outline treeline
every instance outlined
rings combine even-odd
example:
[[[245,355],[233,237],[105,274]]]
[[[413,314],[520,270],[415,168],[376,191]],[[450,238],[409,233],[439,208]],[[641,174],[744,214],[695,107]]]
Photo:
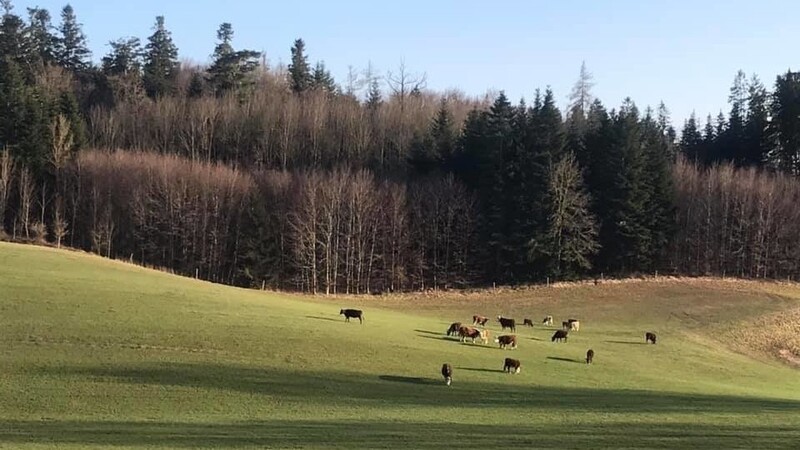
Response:
[[[338,84],[322,62],[309,63],[304,41],[296,39],[288,67],[269,67],[259,52],[235,48],[232,25],[221,24],[209,66],[182,66],[164,18],[159,16],[145,44],[130,36],[114,41],[99,65],[92,64],[81,25],[71,7],[65,7],[56,28],[46,10],[29,8],[27,22],[5,1],[0,33],[0,168],[0,230],[14,238],[68,245],[225,283],[320,292],[362,292],[523,283],[609,274],[664,273],[777,277],[794,276],[800,238],[795,238],[792,202],[800,169],[800,75],[791,71],[778,77],[772,93],[757,79],[738,74],[731,90],[731,111],[701,128],[693,115],[678,138],[665,106],[640,110],[630,98],[611,111],[591,95],[592,78],[584,66],[563,113],[550,90],[536,91],[530,102],[511,103],[503,93],[474,99],[457,92],[437,93],[426,89],[426,75],[410,72],[404,64],[385,74],[351,69],[345,82]]]

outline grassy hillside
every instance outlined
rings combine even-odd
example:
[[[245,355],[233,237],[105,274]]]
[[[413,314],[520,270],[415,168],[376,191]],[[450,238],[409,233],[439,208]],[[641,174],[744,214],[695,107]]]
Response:
[[[781,339],[764,346],[762,337],[790,329],[800,307],[800,287],[771,284],[701,281],[646,282],[435,296],[316,298],[241,290],[180,278],[82,254],[0,243],[0,447],[17,448],[264,448],[419,448],[520,446],[524,448],[795,448],[800,440],[800,373],[774,356],[784,349]],[[494,345],[461,344],[443,336],[453,320],[469,321],[473,313],[535,318],[551,313],[558,322],[572,316],[581,319],[582,329],[565,344],[550,343],[551,329],[518,327],[521,348],[502,352]],[[338,309],[351,306],[365,309],[365,325],[343,323]],[[523,361],[520,375],[502,373],[503,358],[511,355]],[[455,367],[453,386],[445,386],[438,372],[444,361]],[[644,331],[658,332],[658,345],[644,345]],[[596,351],[594,366],[580,363],[589,347]],[[499,330],[496,320],[489,326],[495,336]]]

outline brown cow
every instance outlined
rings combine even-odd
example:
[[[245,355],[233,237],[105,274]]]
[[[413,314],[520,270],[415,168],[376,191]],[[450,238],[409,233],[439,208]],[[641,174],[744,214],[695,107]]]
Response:
[[[495,343],[499,343],[499,347],[502,349],[509,347],[512,349],[517,349],[517,340],[515,335],[503,335],[495,339]]]
[[[447,336],[454,336],[458,334],[458,330],[463,325],[459,322],[455,322],[451,324],[446,333]]]
[[[511,329],[510,330],[510,331],[515,332],[515,320],[512,318],[505,318],[501,316],[498,316],[498,320],[500,323],[503,330],[507,328]]]
[[[489,330],[480,330],[475,328],[464,326],[459,327],[459,334],[461,342],[465,342],[467,338],[471,338],[473,343],[474,343],[476,339],[481,339],[484,344],[488,343],[489,335]]]
[[[532,327],[534,326],[532,320],[527,318],[526,317],[523,321],[523,325],[526,326]]]
[[[473,325],[476,325],[485,326],[489,319],[490,318],[478,315],[473,315]]]
[[[651,332],[646,332],[645,338],[646,336],[646,342],[652,342],[652,344],[656,344],[656,334]]]
[[[562,341],[563,339],[563,342],[567,342],[568,332],[568,330],[557,330],[554,334],[551,339],[551,342]]]
[[[442,367],[441,371],[442,375],[444,378],[447,386],[450,386],[452,378],[452,368],[449,364],[445,363]]]
[[[515,359],[509,358],[505,358],[504,366],[503,370],[508,373],[513,373],[515,374],[520,372],[520,365],[521,367],[520,361]]]
[[[361,310],[351,309],[341,309],[339,314],[345,316],[345,321],[348,322],[350,321],[350,318],[358,318],[363,325],[363,313]]]
[[[586,362],[587,364],[591,364],[593,360],[594,355],[594,351],[591,349],[590,348],[587,352],[586,357]]]

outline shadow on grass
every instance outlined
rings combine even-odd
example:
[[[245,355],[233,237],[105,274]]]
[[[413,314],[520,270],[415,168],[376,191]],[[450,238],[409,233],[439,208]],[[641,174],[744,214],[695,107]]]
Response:
[[[388,375],[382,375],[378,377],[378,378],[384,381],[422,385],[442,384],[442,383],[431,379],[419,377],[396,376]]]
[[[456,337],[448,336],[441,334],[436,335],[418,334],[417,337],[428,339],[438,340],[439,341],[444,341],[457,342],[460,340]]]
[[[409,388],[412,373],[401,377],[387,374],[382,377],[397,377],[393,380],[384,380],[373,374],[279,370],[273,368],[205,363],[151,363],[126,366],[51,367],[34,370],[34,374],[63,379],[67,382],[91,382],[100,384],[153,386],[161,388],[173,387],[228,391],[262,396],[266,398],[279,397],[283,400],[311,405],[338,405],[342,402],[353,403],[389,402],[398,406],[440,406],[444,404],[456,404],[463,398],[465,390],[469,391],[470,407],[530,408],[534,405],[544,411],[555,410],[612,413],[691,413],[761,414],[767,412],[800,412],[800,401],[794,400],[621,389],[597,389],[578,387],[525,386],[473,381],[459,377],[459,391],[444,389],[437,383],[415,383],[417,387]],[[418,370],[419,378],[438,379],[442,362],[438,361]]]
[[[548,356],[546,359],[551,360],[564,362],[577,363],[585,363],[585,361],[583,360],[578,360],[569,358],[557,357]]]
[[[494,448],[501,439],[506,448],[696,448],[795,448],[800,436],[799,429],[785,426],[701,425],[694,423],[644,423],[638,422],[542,424],[425,423],[419,422],[289,420],[228,422],[208,422],[60,421],[0,420],[0,443],[14,447],[26,444],[93,446],[101,447],[130,446],[178,448],[298,448],[302,447],[329,448],[386,448],[392,446],[419,449],[440,449],[458,441],[459,448]]]
[[[638,345],[647,345],[647,343],[646,342],[632,341],[625,341],[609,340],[603,341],[607,343],[617,344]]]
[[[477,368],[457,367],[454,369],[459,370],[470,371],[475,372],[502,373],[505,371],[501,369],[493,369]]]
[[[414,331],[420,333],[431,335],[435,335],[439,336],[444,335],[446,334],[443,332],[436,332],[432,331],[415,329]]]
[[[330,317],[312,316],[308,315],[304,317],[311,319],[320,320],[321,320],[345,323],[344,319],[335,319]]]

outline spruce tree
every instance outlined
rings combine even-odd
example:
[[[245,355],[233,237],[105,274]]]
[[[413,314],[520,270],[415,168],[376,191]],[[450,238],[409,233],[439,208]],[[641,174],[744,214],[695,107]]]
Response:
[[[787,173],[795,175],[800,175],[800,120],[797,119],[800,115],[800,72],[787,71],[785,75],[779,75],[776,80],[775,87],[772,97],[771,114],[772,118],[770,130],[775,137],[776,147],[773,157],[775,166]]]
[[[742,163],[749,166],[760,166],[766,162],[772,146],[772,141],[769,132],[769,98],[766,89],[757,76],[753,75],[748,85],[747,116],[745,127],[745,150]]]
[[[730,117],[725,131],[722,135],[720,146],[723,152],[719,157],[725,161],[731,161],[738,165],[743,165],[745,157],[745,126],[747,119],[747,83],[745,73],[740,70],[735,77],[734,82],[730,90],[729,101],[731,108]]]
[[[53,27],[50,14],[46,9],[36,8],[28,8],[29,20],[29,34],[32,46],[40,63],[44,65],[56,64],[56,53],[58,46],[58,39],[53,33]]]
[[[311,89],[317,90],[332,94],[337,91],[337,87],[333,77],[330,72],[326,68],[324,62],[320,61],[315,66],[312,76]]]
[[[78,22],[73,9],[68,3],[62,10],[61,16],[62,20],[61,24],[58,29],[61,35],[58,40],[58,44],[56,55],[59,65],[70,71],[75,72],[85,71],[89,68],[90,64],[89,60],[91,53],[87,47],[86,38],[82,30],[82,25]]]
[[[178,59],[178,50],[172,39],[171,33],[165,28],[164,16],[157,16],[153,34],[148,38],[148,42],[145,47],[144,64],[144,84],[148,97],[157,98],[173,93],[175,89],[175,78],[180,66]]]
[[[313,80],[310,68],[305,53],[305,42],[301,39],[296,39],[291,50],[291,62],[288,67],[288,72],[289,80],[292,91],[299,94],[311,88]]]
[[[373,112],[377,110],[382,103],[382,95],[379,82],[377,78],[373,78],[370,82],[369,87],[366,104],[368,109]]]
[[[703,153],[703,137],[699,129],[696,117],[694,111],[692,113],[685,123],[681,135],[680,147],[682,152],[688,160],[697,163],[705,163],[705,156]]]
[[[209,78],[209,83],[217,95],[223,95],[230,91],[235,91],[249,84],[249,78],[259,64],[260,53],[249,50],[235,51],[232,45],[233,31],[231,23],[223,23],[218,30],[217,35],[219,41],[213,55],[214,61],[208,70]]]
[[[2,0],[3,15],[0,21],[0,57],[14,62],[19,70],[23,73],[25,78],[28,82],[32,81],[33,75],[35,71],[34,62],[34,53],[32,47],[24,21],[18,16],[13,13],[13,7],[10,0]]]
[[[108,55],[102,57],[102,72],[108,76],[129,75],[139,75],[141,71],[141,61],[142,53],[139,39],[134,37],[129,38],[122,38],[109,43],[111,50]]]

